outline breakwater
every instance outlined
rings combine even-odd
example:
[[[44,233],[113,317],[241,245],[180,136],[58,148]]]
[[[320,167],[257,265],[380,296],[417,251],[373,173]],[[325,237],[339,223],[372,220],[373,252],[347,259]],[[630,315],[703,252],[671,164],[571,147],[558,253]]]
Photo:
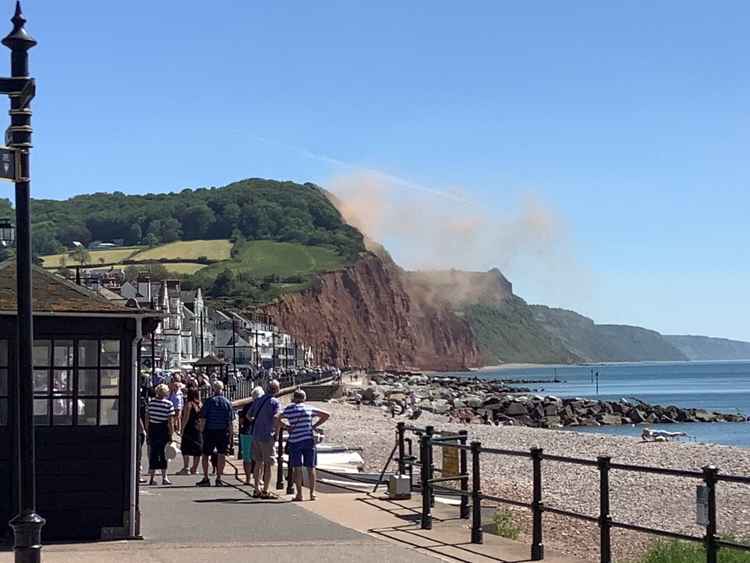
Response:
[[[528,388],[510,387],[503,382],[460,379],[423,376],[400,376],[386,374],[371,376],[371,385],[359,392],[363,403],[384,407],[395,413],[416,417],[423,411],[446,415],[465,422],[479,422],[487,424],[553,428],[588,426],[636,424],[662,424],[704,422],[743,422],[747,420],[744,414],[719,412],[698,408],[683,408],[673,405],[655,405],[630,397],[617,400],[601,400],[589,398],[562,398],[534,393]]]

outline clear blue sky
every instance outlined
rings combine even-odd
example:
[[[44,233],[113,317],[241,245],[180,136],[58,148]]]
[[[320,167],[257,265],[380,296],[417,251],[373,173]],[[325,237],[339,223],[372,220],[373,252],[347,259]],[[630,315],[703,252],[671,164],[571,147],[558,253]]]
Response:
[[[59,198],[80,193],[117,190],[139,193],[212,185],[252,176],[325,183],[341,171],[336,163],[307,155],[303,149],[366,168],[381,170],[442,191],[458,186],[488,213],[503,213],[524,194],[531,193],[557,212],[566,225],[576,271],[551,276],[548,268],[514,268],[511,274],[518,293],[529,301],[574,308],[600,321],[638,324],[666,332],[695,333],[750,339],[749,261],[750,149],[750,3],[743,1],[526,1],[342,1],[304,2],[92,0],[60,1],[26,0],[27,29],[40,41],[30,61],[39,86],[34,108],[33,196]],[[4,0],[0,5],[10,17],[13,3]]]

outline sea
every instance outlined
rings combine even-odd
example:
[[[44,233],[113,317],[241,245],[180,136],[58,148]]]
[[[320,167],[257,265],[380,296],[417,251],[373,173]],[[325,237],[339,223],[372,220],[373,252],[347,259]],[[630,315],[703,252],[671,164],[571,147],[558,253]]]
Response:
[[[579,397],[612,400],[634,397],[652,404],[696,408],[727,413],[740,413],[750,417],[750,361],[696,362],[683,362],[598,363],[582,365],[506,368],[494,370],[483,370],[471,373],[482,379],[497,380],[536,380],[540,383],[519,384],[541,394],[562,397]],[[652,428],[686,432],[688,436],[683,441],[722,444],[750,448],[750,423],[692,423],[651,425]],[[577,427],[575,431],[594,432],[639,437],[643,426],[619,426]]]

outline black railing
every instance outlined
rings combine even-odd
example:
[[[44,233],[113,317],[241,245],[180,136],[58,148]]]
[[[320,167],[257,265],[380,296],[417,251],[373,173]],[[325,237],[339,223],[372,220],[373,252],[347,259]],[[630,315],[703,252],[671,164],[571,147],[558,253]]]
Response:
[[[247,380],[240,380],[234,383],[227,384],[224,391],[224,395],[231,401],[243,399],[250,397],[254,386],[260,386],[267,390],[269,382],[273,379],[278,380],[282,391],[287,391],[297,386],[315,383],[327,383],[333,381],[334,377],[311,373],[309,374],[289,374],[259,378],[253,381]],[[200,396],[202,401],[206,400],[212,393],[210,386],[204,386],[199,389]]]
[[[709,465],[698,471],[615,463],[607,456],[599,456],[596,460],[545,454],[541,448],[532,448],[528,451],[485,448],[476,440],[467,445],[467,433],[436,432],[433,427],[418,428],[398,422],[396,434],[399,472],[412,474],[412,466],[420,466],[420,488],[422,496],[421,528],[429,530],[432,526],[432,510],[436,488],[442,493],[461,496],[460,518],[469,518],[468,498],[471,497],[471,543],[483,544],[481,501],[485,500],[530,509],[532,514],[532,533],[531,560],[538,561],[544,559],[543,530],[543,513],[547,512],[598,524],[600,531],[600,563],[612,563],[611,531],[616,528],[650,534],[677,540],[701,543],[705,546],[707,563],[716,563],[719,549],[723,547],[750,552],[750,545],[719,538],[717,531],[716,485],[720,482],[750,484],[750,476],[721,475],[718,468]],[[702,480],[706,488],[707,512],[704,536],[697,536],[613,520],[610,511],[610,492],[609,479],[611,471],[628,471]],[[542,465],[544,460],[599,468],[599,513],[595,516],[543,505]],[[532,462],[532,502],[527,502],[483,494],[481,488],[481,454],[529,458]],[[435,447],[458,449],[461,456],[459,475],[435,478],[433,451]],[[420,454],[418,459],[406,453],[406,446],[411,444],[407,430],[419,436]],[[438,484],[452,480],[461,480],[460,490],[441,488]],[[471,454],[471,491],[468,490],[467,452]]]

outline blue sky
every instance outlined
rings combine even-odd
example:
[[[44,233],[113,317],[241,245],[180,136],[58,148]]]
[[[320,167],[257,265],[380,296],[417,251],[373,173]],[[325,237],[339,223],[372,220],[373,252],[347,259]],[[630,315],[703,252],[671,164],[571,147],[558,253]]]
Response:
[[[47,2],[27,0],[24,4],[29,30],[41,44],[32,52],[32,70],[39,83],[34,106],[33,196],[59,198],[79,193],[116,190],[139,193],[212,185],[252,176],[322,183],[364,168],[379,171],[440,191],[457,190],[488,218],[512,216],[524,198],[532,197],[560,219],[564,242],[552,246],[545,258],[522,256],[507,268],[519,294],[530,301],[573,308],[603,322],[638,324],[666,332],[699,333],[750,340],[748,233],[750,118],[749,34],[750,6],[747,2],[645,1],[514,2],[384,1],[281,2],[164,0]],[[412,267],[405,242],[394,236],[384,238],[396,258]],[[485,267],[502,261],[489,250],[463,267]],[[411,198],[442,199],[403,183],[397,187]],[[469,213],[462,204],[450,204],[458,215]],[[0,2],[10,17],[12,2]]]

